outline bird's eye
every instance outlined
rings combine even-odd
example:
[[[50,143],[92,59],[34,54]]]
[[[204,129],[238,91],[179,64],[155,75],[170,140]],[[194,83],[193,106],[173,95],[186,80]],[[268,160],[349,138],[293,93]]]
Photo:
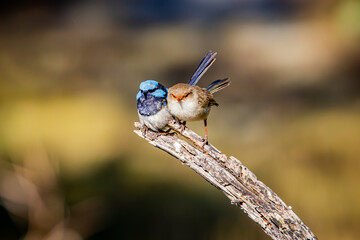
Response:
[[[174,99],[176,99],[176,96],[173,94],[171,94],[171,97]]]
[[[190,92],[189,92],[183,96],[185,97],[183,98],[187,98],[190,94]]]

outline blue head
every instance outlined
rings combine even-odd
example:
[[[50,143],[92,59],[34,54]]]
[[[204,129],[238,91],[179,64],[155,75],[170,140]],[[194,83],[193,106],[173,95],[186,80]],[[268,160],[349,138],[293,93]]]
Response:
[[[137,102],[137,108],[140,115],[145,116],[150,116],[155,114],[161,110],[167,103],[166,97],[167,98],[168,89],[159,83],[153,80],[146,80],[140,84],[140,89],[136,96]]]
[[[137,94],[136,99],[139,100],[142,96],[146,99],[147,99],[149,95],[156,98],[161,98],[166,99],[168,91],[169,90],[156,81],[152,80],[146,80],[140,84],[140,89],[138,93]]]

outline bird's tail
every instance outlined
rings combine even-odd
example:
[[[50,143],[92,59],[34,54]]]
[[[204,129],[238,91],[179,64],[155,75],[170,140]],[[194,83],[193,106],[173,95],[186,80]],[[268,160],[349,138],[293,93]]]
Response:
[[[224,78],[226,79],[222,79],[216,80],[209,85],[206,90],[212,94],[223,89],[224,88],[230,85],[231,82],[227,79],[229,78]]]
[[[209,52],[204,58],[199,65],[197,69],[191,78],[188,84],[193,86],[197,84],[197,83],[200,79],[214,62],[216,59],[215,57],[217,53],[215,52],[209,51]]]

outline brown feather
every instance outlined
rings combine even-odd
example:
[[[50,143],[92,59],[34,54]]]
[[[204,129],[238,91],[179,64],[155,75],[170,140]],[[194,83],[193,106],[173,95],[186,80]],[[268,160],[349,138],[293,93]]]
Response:
[[[197,92],[198,94],[198,100],[199,104],[201,107],[212,106],[218,106],[218,104],[213,97],[213,95],[209,93],[206,89],[201,88],[197,86],[193,86]]]
[[[179,83],[175,85],[170,88],[169,87],[169,92],[175,95],[176,96],[181,98],[182,97],[187,93],[191,91],[192,86],[189,85],[184,83]]]

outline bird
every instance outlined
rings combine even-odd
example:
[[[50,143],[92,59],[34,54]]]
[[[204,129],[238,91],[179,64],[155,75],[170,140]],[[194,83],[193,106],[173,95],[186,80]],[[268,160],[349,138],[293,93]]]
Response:
[[[166,130],[168,122],[172,117],[168,110],[167,105],[167,99],[168,89],[161,84],[154,80],[147,80],[140,83],[139,90],[136,96],[137,102],[137,109],[140,122],[143,127],[143,133],[146,129],[146,127],[156,132],[163,132]]]
[[[213,82],[206,88],[201,88],[195,85],[214,62],[216,59],[216,52],[209,51],[200,64],[188,83],[189,84],[179,83],[169,88],[167,100],[169,112],[178,120],[183,121],[181,130],[184,130],[187,121],[195,121],[204,120],[205,134],[204,144],[208,145],[207,119],[212,106],[217,106],[219,105],[215,100],[213,96],[214,93],[221,90],[230,84],[229,78],[220,79]]]

